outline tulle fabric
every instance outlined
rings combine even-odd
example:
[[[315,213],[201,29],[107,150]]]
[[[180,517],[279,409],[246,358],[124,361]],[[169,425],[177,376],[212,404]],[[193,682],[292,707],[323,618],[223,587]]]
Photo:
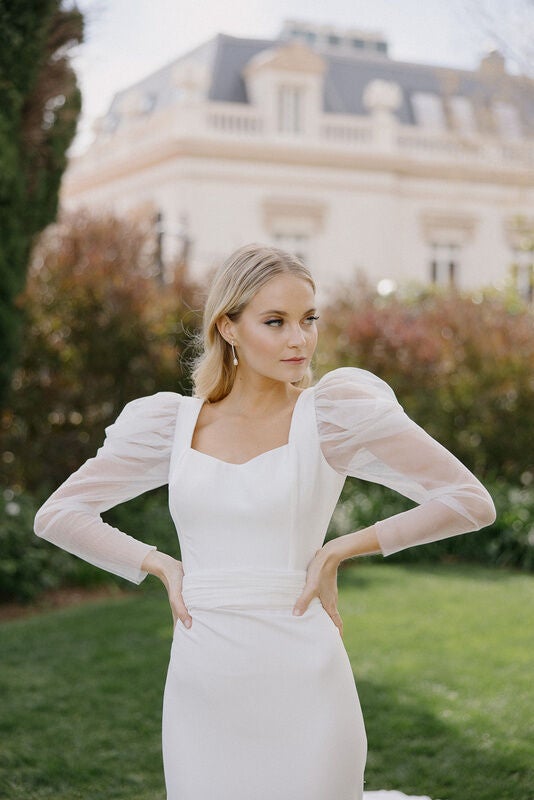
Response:
[[[322,377],[314,387],[316,416],[322,452],[329,464],[341,474],[378,483],[393,489],[417,503],[417,507],[377,522],[375,528],[382,554],[386,556],[409,547],[480,529],[495,520],[495,508],[489,493],[473,474],[451,453],[408,417],[388,384],[369,371],[353,367],[343,367],[331,371]]]
[[[94,457],[89,459],[62,484],[47,500],[35,515],[34,528],[36,534],[94,565],[138,584],[146,577],[147,573],[141,570],[141,565],[148,552],[156,548],[104,522],[100,517],[101,513],[119,504],[167,483],[174,428],[181,394],[171,392],[159,392],[154,395],[138,398],[126,404],[114,423],[105,429],[106,438]]]

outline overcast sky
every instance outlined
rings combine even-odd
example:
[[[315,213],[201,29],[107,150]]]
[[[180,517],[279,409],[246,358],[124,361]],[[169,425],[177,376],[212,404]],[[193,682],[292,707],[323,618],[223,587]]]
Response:
[[[464,0],[302,0],[77,0],[86,20],[85,43],[77,49],[73,62],[78,74],[83,96],[83,111],[73,152],[82,152],[90,140],[93,121],[106,111],[115,92],[131,84],[220,32],[230,35],[269,38],[277,35],[284,19],[289,18],[382,32],[388,40],[390,57],[397,59],[471,69],[477,66],[480,56],[494,44],[477,30],[463,9]]]

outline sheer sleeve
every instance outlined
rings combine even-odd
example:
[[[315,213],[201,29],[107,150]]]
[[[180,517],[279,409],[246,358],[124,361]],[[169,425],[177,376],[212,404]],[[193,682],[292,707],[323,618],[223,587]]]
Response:
[[[371,372],[353,367],[334,369],[322,377],[314,387],[317,424],[323,455],[332,468],[339,473],[378,483],[393,489],[416,502],[417,507],[377,522],[374,526],[382,553],[386,556],[409,547],[480,529],[495,521],[495,508],[489,493],[479,481],[458,459],[407,416],[390,386]]]
[[[158,548],[141,541],[104,522],[99,514],[142,493],[167,483],[174,430],[181,395],[173,392],[159,392],[153,395],[139,398],[126,404],[114,423],[105,429],[105,439],[95,456],[89,459],[49,496],[37,512],[34,521],[34,532],[39,536],[94,565],[139,584],[148,574],[140,569],[147,552]]]

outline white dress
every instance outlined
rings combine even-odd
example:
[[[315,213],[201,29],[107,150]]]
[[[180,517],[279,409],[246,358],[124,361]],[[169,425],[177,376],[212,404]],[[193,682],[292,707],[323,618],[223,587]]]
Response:
[[[35,533],[94,564],[137,583],[147,577],[140,564],[154,545],[146,544],[101,521],[100,513],[145,491],[168,483],[170,511],[179,537],[184,573],[182,594],[194,622],[189,630],[178,620],[173,637],[163,703],[163,757],[168,800],[362,800],[367,740],[351,664],[338,630],[316,596],[300,618],[291,611],[305,583],[307,566],[321,545],[347,474],[388,485],[419,503],[417,507],[376,523],[376,533],[384,556],[413,545],[481,528],[494,519],[494,506],[485,488],[458,460],[407,417],[389,386],[371,373],[351,366],[334,370],[300,393],[293,411],[288,443],[239,464],[227,462],[190,448],[203,399],[163,391],[128,403],[107,431],[103,447],[51,495],[35,516]],[[376,798],[405,798],[400,792],[376,792]]]

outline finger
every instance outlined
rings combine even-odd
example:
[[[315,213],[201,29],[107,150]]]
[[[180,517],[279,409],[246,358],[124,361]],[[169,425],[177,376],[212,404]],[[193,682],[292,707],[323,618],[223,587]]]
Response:
[[[181,595],[170,599],[171,608],[174,618],[180,619],[183,624],[186,628],[190,628],[192,624],[192,618],[187,609],[184,603]]]
[[[293,614],[298,616],[303,614],[307,609],[310,602],[314,595],[314,594],[310,592],[302,593],[295,603],[293,610]]]
[[[343,621],[338,611],[337,610],[331,613],[330,614],[330,615],[333,621],[338,629],[341,636],[343,636]]]

